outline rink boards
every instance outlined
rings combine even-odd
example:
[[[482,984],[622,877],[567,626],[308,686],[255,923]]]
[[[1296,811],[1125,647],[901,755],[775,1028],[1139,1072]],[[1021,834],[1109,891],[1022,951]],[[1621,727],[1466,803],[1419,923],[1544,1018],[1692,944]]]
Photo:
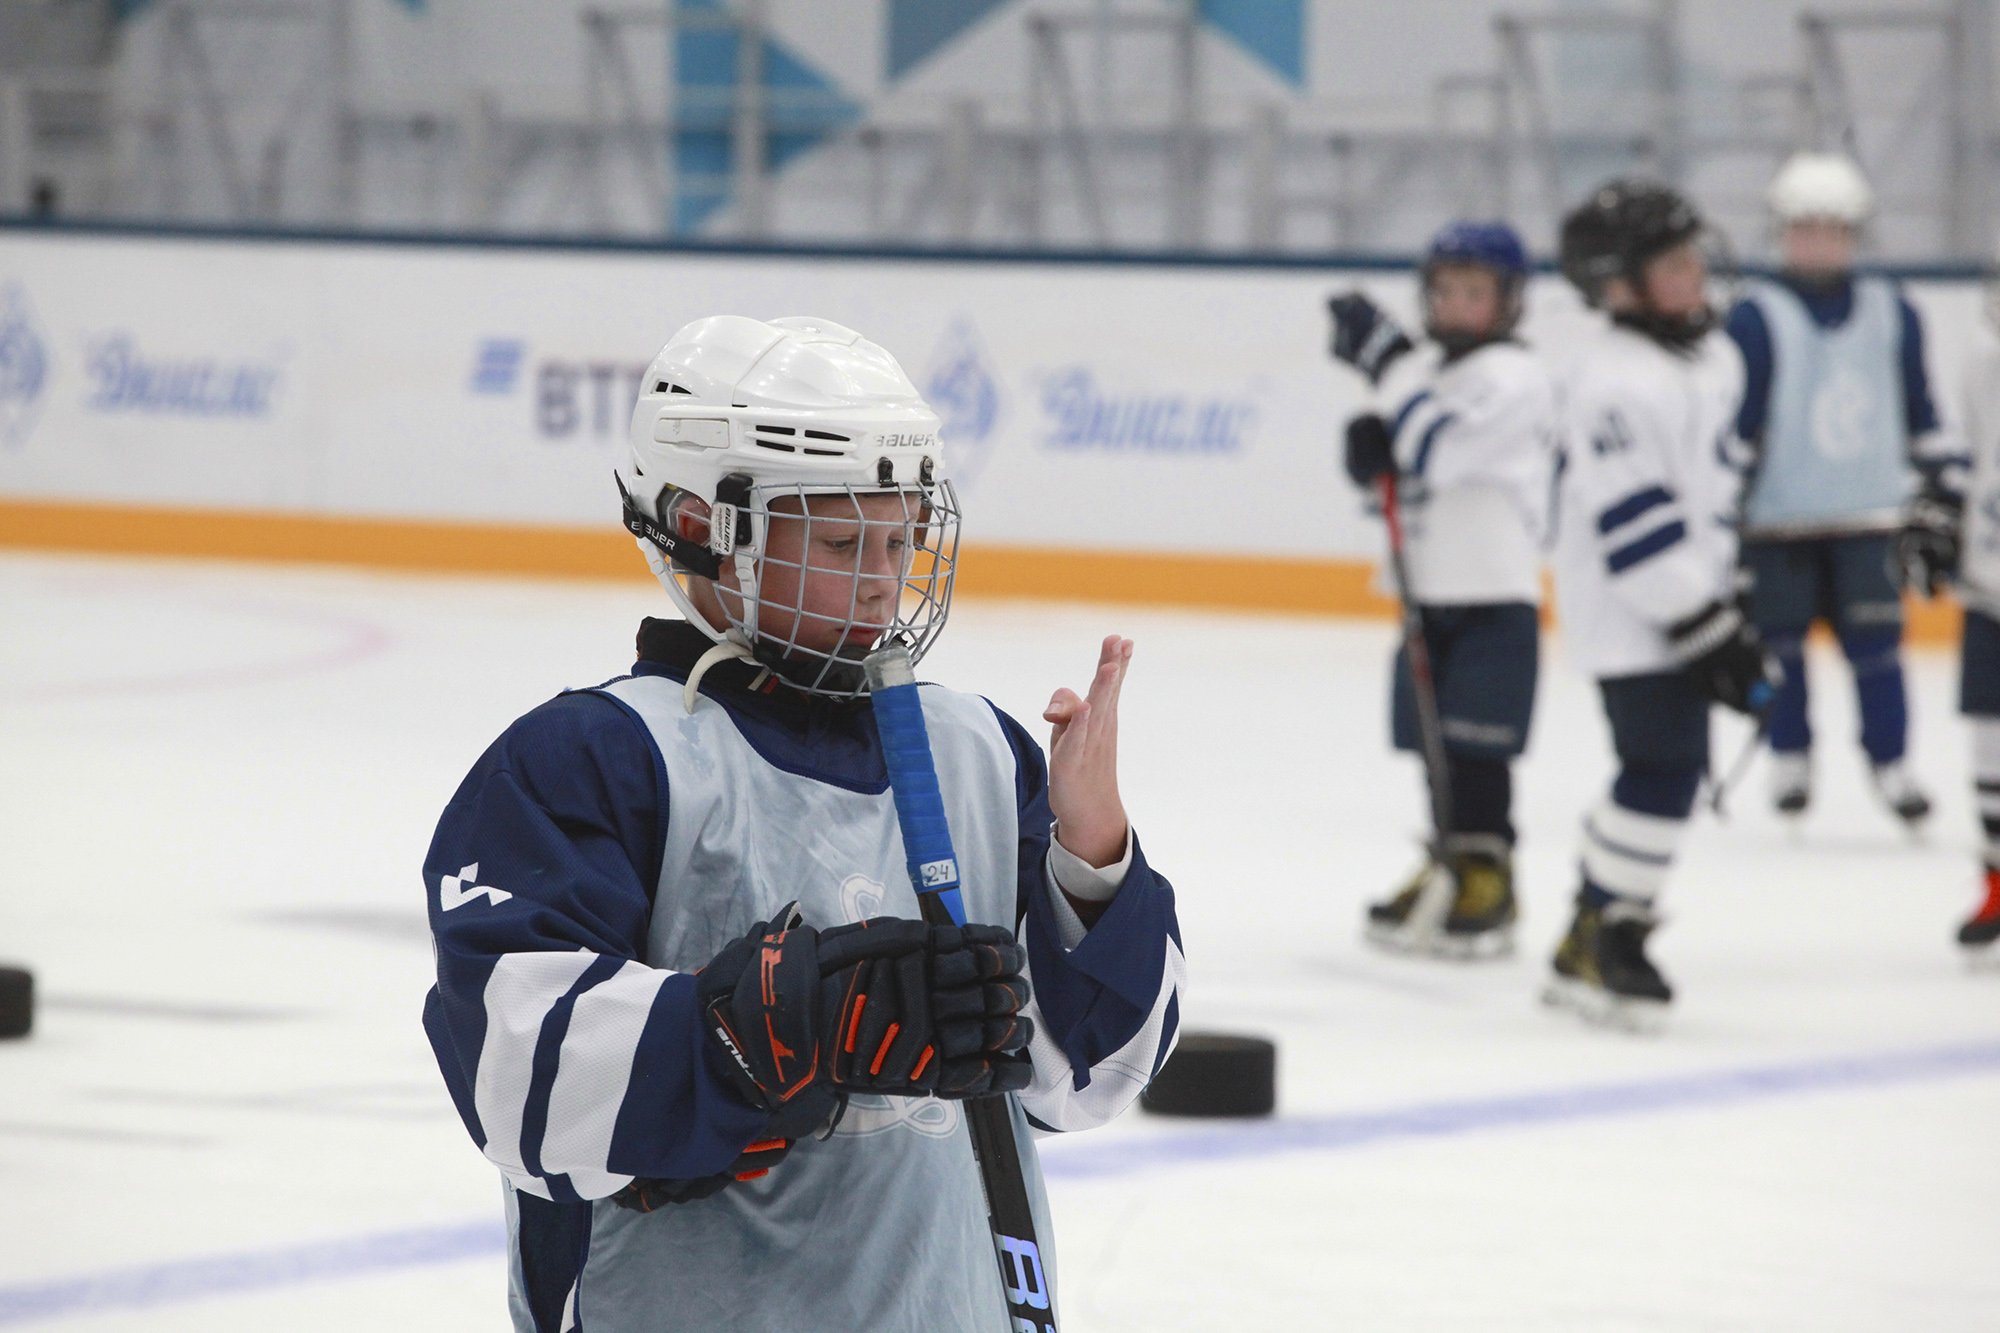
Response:
[[[684,322],[713,313],[821,315],[861,330],[896,354],[939,412],[967,509],[967,590],[1050,593],[1057,578],[1084,595],[1347,611],[1368,609],[1367,564],[1381,540],[1337,464],[1338,425],[1365,401],[1365,384],[1326,357],[1326,296],[1359,285],[1414,324],[1415,288],[1407,272],[1276,265],[888,258],[72,232],[0,229],[0,541],[16,544],[567,573],[639,574],[609,485],[639,381],[650,355]],[[1975,282],[1910,283],[1928,324],[1933,375],[1952,413],[1960,361],[1979,324]],[[1532,288],[1526,337],[1559,362],[1586,319],[1569,287],[1544,276]]]

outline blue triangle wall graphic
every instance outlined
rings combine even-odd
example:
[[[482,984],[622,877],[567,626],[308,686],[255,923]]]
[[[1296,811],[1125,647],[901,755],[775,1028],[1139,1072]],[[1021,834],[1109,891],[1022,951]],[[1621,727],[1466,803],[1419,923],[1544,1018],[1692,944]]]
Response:
[[[887,74],[892,81],[937,51],[1008,0],[889,0]]]
[[[1199,0],[1202,19],[1295,86],[1304,87],[1305,0]]]
[[[737,82],[738,32],[732,28],[709,30],[681,28],[676,43],[675,234],[690,233],[730,201],[734,181],[733,120]],[[863,109],[827,76],[766,35],[762,53],[766,130],[765,165],[772,172],[859,119]],[[719,0],[679,0],[682,12],[726,13]]]
[[[1305,85],[1305,0],[1198,0],[1200,18],[1297,88]],[[1008,0],[890,0],[888,19],[887,76],[893,81],[957,38]]]

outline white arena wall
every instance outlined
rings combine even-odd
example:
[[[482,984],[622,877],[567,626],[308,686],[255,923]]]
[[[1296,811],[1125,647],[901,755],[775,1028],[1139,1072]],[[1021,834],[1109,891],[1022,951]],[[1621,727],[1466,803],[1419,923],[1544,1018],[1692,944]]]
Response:
[[[574,573],[645,574],[618,525],[612,471],[642,368],[674,329],[704,314],[816,314],[855,327],[894,352],[943,415],[951,470],[966,496],[966,590],[1349,611],[1370,609],[1366,570],[1381,538],[1337,464],[1339,425],[1365,398],[1360,379],[1327,359],[1325,297],[1357,284],[1412,321],[1415,289],[1407,272],[1323,267],[859,257],[165,235],[0,228],[0,543]],[[1934,379],[1952,412],[1964,350],[1981,329],[1976,281],[1911,281],[1927,323]],[[1566,284],[1544,276],[1532,288],[1526,337],[1558,359],[1585,317]]]

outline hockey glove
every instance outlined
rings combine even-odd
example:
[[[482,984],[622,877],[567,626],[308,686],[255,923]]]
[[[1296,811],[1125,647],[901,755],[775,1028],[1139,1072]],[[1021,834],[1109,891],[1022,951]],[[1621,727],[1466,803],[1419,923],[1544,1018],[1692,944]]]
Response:
[[[1332,331],[1329,350],[1334,358],[1359,370],[1373,384],[1378,384],[1387,368],[1397,357],[1412,349],[1413,343],[1397,323],[1362,293],[1356,291],[1329,299],[1328,306],[1332,319]]]
[[[788,1154],[795,1139],[771,1139],[751,1143],[726,1171],[700,1178],[640,1178],[610,1197],[619,1206],[645,1213],[670,1205],[708,1198],[736,1182],[763,1177]]]
[[[1024,951],[1010,932],[995,926],[933,927],[912,919],[884,918],[814,932],[789,905],[773,923],[762,923],[725,948],[697,978],[697,996],[710,1033],[727,1057],[722,1064],[746,1102],[776,1110],[804,1094],[867,1092],[891,1095],[964,1097],[1021,1089],[1031,1074],[1026,1048],[1033,1025],[1021,1012],[1029,998]]]
[[[1366,490],[1373,490],[1378,477],[1395,467],[1393,440],[1387,420],[1378,414],[1366,413],[1355,417],[1347,423],[1344,456],[1345,470],[1355,485]]]
[[[1772,704],[1782,679],[1777,662],[1764,645],[1756,629],[1736,602],[1717,600],[1667,628],[1668,643],[1696,688],[1713,700],[1748,715],[1761,716]]]
[[[1911,502],[1903,526],[1893,539],[1890,576],[1902,585],[1935,599],[1957,575],[1961,556],[1961,535],[1965,498],[1934,484],[1927,484]]]
[[[828,1055],[834,1087],[847,1092],[963,1098],[1021,1090],[1033,1072],[1026,1049],[1034,1028],[1022,1012],[1029,998],[1025,951],[1008,930],[990,925],[936,926],[894,918],[877,918],[820,934],[824,1004],[836,1016],[837,1043]]]

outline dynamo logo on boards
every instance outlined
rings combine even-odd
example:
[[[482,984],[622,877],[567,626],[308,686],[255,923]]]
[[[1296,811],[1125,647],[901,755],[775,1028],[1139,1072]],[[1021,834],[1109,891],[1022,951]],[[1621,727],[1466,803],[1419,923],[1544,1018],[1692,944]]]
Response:
[[[957,485],[970,485],[991,457],[1002,408],[1000,384],[989,354],[971,320],[961,315],[952,321],[932,354],[923,385],[924,399],[939,415],[949,463],[948,471]]]
[[[92,385],[84,406],[95,412],[257,418],[269,416],[283,372],[277,359],[228,361],[202,357],[167,359],[144,354],[131,334],[121,331],[106,335],[91,345],[84,370]]]
[[[0,289],[0,446],[11,447],[24,441],[40,410],[50,368],[49,350],[35,323],[23,287],[11,283]]]
[[[1246,398],[1194,398],[1177,394],[1107,394],[1100,389],[1090,368],[1074,366],[1055,371],[1043,384],[1041,405],[1048,422],[1043,443],[1055,449],[1195,455],[1240,453],[1257,416],[1257,404]]]

